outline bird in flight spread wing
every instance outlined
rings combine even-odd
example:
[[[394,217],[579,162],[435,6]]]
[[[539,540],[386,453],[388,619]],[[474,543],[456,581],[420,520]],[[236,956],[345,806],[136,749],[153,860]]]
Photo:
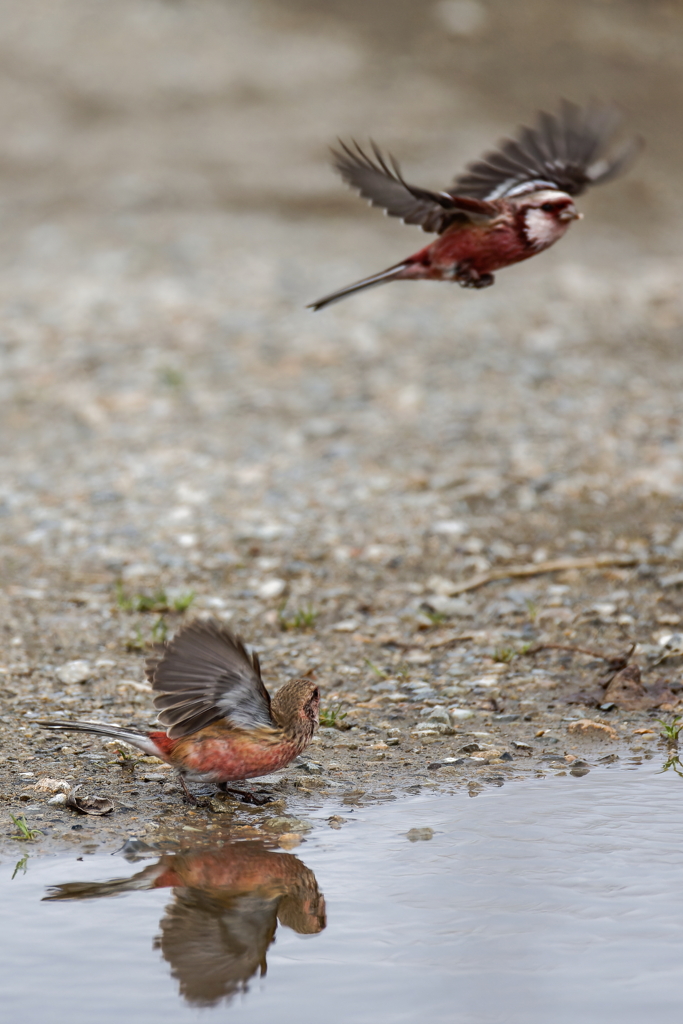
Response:
[[[558,114],[539,113],[535,128],[521,127],[515,138],[505,140],[496,148],[468,166],[448,190],[432,191],[407,183],[395,158],[385,156],[373,142],[370,155],[356,143],[333,150],[334,164],[344,180],[374,206],[382,207],[386,213],[440,237],[431,245],[398,264],[310,304],[317,310],[354,292],[392,280],[421,278],[456,281],[466,287],[483,288],[493,283],[493,271],[521,261],[549,247],[564,234],[571,220],[581,217],[572,200],[590,186],[611,180],[625,169],[641,147],[640,139],[631,139],[611,153],[609,147],[622,117],[614,107],[592,104],[584,109],[562,100]]]

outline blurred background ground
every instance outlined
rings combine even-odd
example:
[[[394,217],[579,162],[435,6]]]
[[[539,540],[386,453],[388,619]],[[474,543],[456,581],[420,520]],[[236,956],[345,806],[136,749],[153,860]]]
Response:
[[[93,713],[92,690],[64,687],[54,673],[69,658],[105,662],[92,674],[115,691],[123,676],[142,679],[139,655],[124,644],[149,635],[152,620],[132,616],[115,603],[117,579],[128,593],[195,590],[194,611],[220,614],[257,643],[268,637],[282,654],[280,676],[316,666],[327,692],[368,671],[352,632],[387,637],[388,672],[429,623],[418,609],[436,574],[453,581],[491,566],[608,551],[635,554],[633,568],[499,585],[473,594],[467,607],[441,604],[437,625],[483,629],[471,662],[491,656],[491,644],[552,627],[574,637],[581,619],[602,643],[652,642],[682,619],[677,589],[661,587],[654,564],[676,562],[683,551],[683,410],[681,361],[683,5],[673,1],[448,0],[417,4],[403,0],[26,0],[20,5],[1,0],[0,58],[0,557],[5,728],[47,706]],[[579,200],[585,217],[553,251],[499,274],[494,288],[477,294],[441,284],[389,285],[314,315],[303,306],[321,294],[392,263],[424,243],[425,235],[383,217],[347,192],[329,166],[327,146],[338,136],[373,137],[400,158],[409,181],[442,188],[465,162],[560,97],[616,101],[648,146],[628,176]],[[423,658],[403,665],[404,678],[442,678],[449,665]],[[303,608],[317,613],[312,634],[282,633],[280,624]]]

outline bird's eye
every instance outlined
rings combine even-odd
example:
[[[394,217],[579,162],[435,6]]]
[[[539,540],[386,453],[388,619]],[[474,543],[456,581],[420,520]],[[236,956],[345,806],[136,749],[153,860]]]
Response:
[[[555,208],[553,204],[548,202],[541,205],[541,210],[547,213],[553,213]]]

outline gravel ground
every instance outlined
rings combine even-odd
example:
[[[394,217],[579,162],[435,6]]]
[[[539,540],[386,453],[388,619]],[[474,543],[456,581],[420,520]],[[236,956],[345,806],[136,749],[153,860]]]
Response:
[[[539,24],[533,48],[503,4],[489,2],[462,32],[462,4],[392,5],[391,32],[380,31],[389,5],[120,2],[0,3],[7,31],[0,58],[2,237],[0,241],[0,699],[2,843],[14,832],[7,811],[46,830],[39,847],[192,834],[294,832],[332,796],[347,806],[425,787],[498,785],[521,774],[565,769],[578,776],[602,757],[668,757],[655,721],[681,708],[681,659],[660,643],[683,623],[683,374],[678,356],[683,321],[678,184],[681,14],[663,5],[580,3]],[[373,135],[397,151],[414,180],[435,184],[543,102],[590,92],[621,98],[649,149],[628,178],[580,201],[587,216],[553,252],[500,274],[495,289],[476,294],[439,284],[391,285],[314,315],[302,307],[321,293],[394,262],[424,237],[351,199],[327,167],[326,146],[338,134]],[[163,766],[125,761],[101,740],[46,734],[34,722],[44,716],[89,717],[145,726],[154,720],[143,671],[144,648],[191,615],[216,615],[260,650],[268,686],[313,671],[339,728],[324,728],[299,765],[268,782],[277,801],[260,811],[202,797],[202,807],[187,807]],[[30,787],[46,776],[113,799],[112,816],[77,818]],[[610,666],[595,655],[623,656],[633,645],[645,688],[605,692]],[[491,571],[497,577],[470,590],[462,586]],[[590,654],[535,646],[550,643],[594,651]]]

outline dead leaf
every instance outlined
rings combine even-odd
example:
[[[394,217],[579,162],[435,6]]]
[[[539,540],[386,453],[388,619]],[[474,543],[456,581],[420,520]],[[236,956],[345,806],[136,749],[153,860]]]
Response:
[[[665,680],[658,680],[646,690],[641,683],[641,674],[639,668],[634,665],[628,665],[616,674],[609,683],[602,699],[601,703],[613,703],[625,710],[632,711],[659,708],[663,710],[668,710],[673,707],[676,699],[669,689]]]
[[[653,697],[648,695],[642,685],[640,669],[635,665],[629,665],[616,673],[608,685],[603,697],[603,703],[613,703],[625,710],[631,711],[648,709],[654,706]]]
[[[65,805],[83,814],[97,816],[107,815],[113,811],[113,805],[109,799],[105,797],[79,797],[76,795],[81,786],[75,786],[67,796]]]

